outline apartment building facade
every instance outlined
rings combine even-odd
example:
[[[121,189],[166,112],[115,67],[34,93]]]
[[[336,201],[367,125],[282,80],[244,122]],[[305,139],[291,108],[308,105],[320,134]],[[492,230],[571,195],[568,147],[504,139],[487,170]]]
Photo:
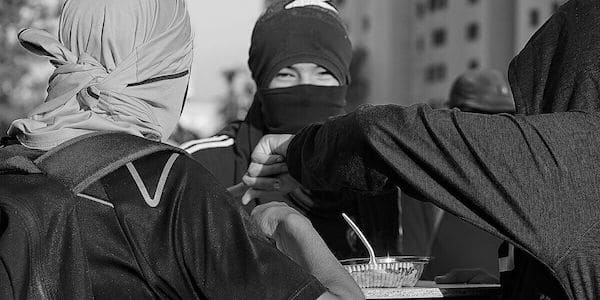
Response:
[[[486,68],[498,69],[506,75],[509,62],[522,48],[530,37],[551,15],[565,0],[423,0],[344,0],[339,3],[341,12],[348,26],[355,47],[364,47],[368,54],[366,71],[370,86],[369,103],[394,103],[407,105],[420,102],[443,103],[446,99],[454,79],[465,71]]]

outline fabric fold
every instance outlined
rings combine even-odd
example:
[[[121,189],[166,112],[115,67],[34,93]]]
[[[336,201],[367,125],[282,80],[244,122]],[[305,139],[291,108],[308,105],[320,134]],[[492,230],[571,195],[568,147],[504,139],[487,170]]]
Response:
[[[48,150],[74,137],[97,131],[112,131],[123,132],[159,141],[165,141],[175,128],[184,103],[192,60],[193,37],[189,18],[184,1],[162,1],[156,0],[139,2],[121,1],[67,0],[63,8],[58,40],[44,30],[26,29],[20,32],[19,39],[23,47],[35,54],[48,58],[56,68],[49,81],[48,94],[44,103],[35,108],[28,118],[14,121],[7,134],[15,137],[26,147],[42,150]],[[140,6],[131,10],[130,5]],[[136,15],[127,15],[125,11]],[[158,13],[166,16],[157,17]],[[135,41],[127,43],[121,41]]]

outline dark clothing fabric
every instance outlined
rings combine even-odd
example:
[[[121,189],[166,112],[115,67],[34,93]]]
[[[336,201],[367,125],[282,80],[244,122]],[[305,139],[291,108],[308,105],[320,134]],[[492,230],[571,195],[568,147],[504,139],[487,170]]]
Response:
[[[327,86],[305,85],[291,86],[293,87],[270,89],[262,89],[257,91],[256,99],[261,105],[263,119],[267,132],[274,134],[283,133],[295,133],[302,129],[306,125],[324,120],[331,116],[343,115],[346,104],[346,96],[347,86]]]
[[[431,256],[431,248],[439,227],[439,218],[443,215],[443,211],[430,203],[419,201],[412,198],[405,194],[402,194],[400,204],[401,210],[402,238],[402,253],[407,255],[424,256]],[[428,268],[432,262],[430,261],[425,268]]]
[[[541,298],[540,295],[545,295],[552,299],[557,299],[566,298],[566,296],[549,296],[552,295],[563,295],[562,287],[552,273],[548,272],[544,265],[529,254],[521,249],[510,246],[508,242],[503,242],[498,251],[500,262],[508,259],[508,265],[502,266],[500,270],[500,280],[503,286],[503,299],[524,299]],[[507,270],[502,268],[507,266]]]
[[[600,2],[593,0],[571,0],[565,4],[534,34],[525,47],[512,61],[509,70],[509,79],[517,109],[517,113],[528,115],[579,110],[590,111],[600,111],[600,90],[598,86],[600,79],[600,62],[598,55],[600,48]]]
[[[43,199],[65,206],[65,213],[63,222],[52,224],[47,235],[43,236],[39,263],[34,267],[55,271],[56,276],[43,279],[51,298],[96,298],[100,299],[137,298],[223,299],[314,299],[326,291],[317,280],[275,248],[241,210],[238,204],[230,199],[222,186],[201,166],[188,157],[166,152],[161,152],[144,157],[107,175],[80,194],[74,195],[61,185],[46,178],[39,172],[34,172],[32,160],[42,154],[15,144],[0,148],[0,192],[3,196],[30,195],[24,200]],[[58,278],[63,281],[81,284],[65,290],[53,290],[52,281]],[[1,236],[0,242],[10,242],[11,236]],[[87,294],[71,294],[85,289]],[[15,290],[13,295],[19,295],[20,291]]]
[[[427,279],[433,279],[435,276],[447,274],[454,269],[481,269],[485,271],[496,278],[499,278],[499,272],[497,251],[502,241],[486,232],[470,224],[451,214],[443,213],[435,238],[432,244],[431,255],[434,259],[429,262],[423,274],[422,278]]]
[[[600,297],[600,209],[598,177],[600,173],[600,95],[598,85],[600,79],[600,2],[591,0],[572,0],[563,6],[532,38],[520,54],[510,63],[509,76],[518,115],[483,115],[453,111],[433,110],[423,105],[408,107],[389,106],[365,107],[339,119],[304,129],[290,144],[288,155],[290,173],[311,189],[335,190],[342,189],[380,191],[391,184],[400,186],[406,193],[420,200],[429,201],[515,245],[515,272],[506,275],[519,276],[513,283],[503,282],[503,295],[516,299],[548,298],[595,299]]]
[[[341,85],[348,85],[350,81],[349,68],[352,58],[352,45],[335,7],[330,1],[315,1],[311,3],[304,3],[294,0],[277,0],[270,5],[257,21],[252,33],[248,64],[257,86],[262,89],[267,88],[274,77],[282,68],[298,63],[314,63],[323,67],[333,74]]]
[[[406,108],[397,106],[364,107],[346,116],[307,128],[292,140],[287,153],[290,173],[309,189],[320,190],[382,191],[391,184],[400,186],[405,193],[419,200],[432,202],[449,212],[512,243],[538,260],[550,274],[557,277],[570,299],[594,299],[600,296],[600,279],[597,275],[600,270],[600,224],[597,176],[600,171],[600,115],[593,112],[573,112],[531,116],[485,115],[431,109],[424,104]],[[534,295],[527,292],[551,290],[551,284],[537,280],[534,286],[527,286],[521,292],[522,300]],[[561,295],[551,295],[551,291],[543,294],[560,300]]]
[[[311,194],[311,202],[305,202],[293,197],[286,197],[284,201],[308,217],[317,231],[338,259],[361,257],[366,257],[368,254],[358,239],[350,234],[351,230],[342,218],[340,213],[345,212],[354,218],[371,242],[378,255],[399,255],[398,192],[395,190],[391,190],[381,195],[374,195],[357,193],[321,192],[316,191]],[[201,148],[191,153],[192,157],[208,169],[222,185],[229,186],[239,183],[250,162],[250,154],[258,140],[252,145],[246,148],[242,146],[250,144],[243,132],[238,132],[237,138],[231,138],[233,145],[219,148],[217,144],[201,140],[196,144],[192,144],[186,148],[193,151],[194,147]],[[257,204],[264,203],[261,199],[254,203],[250,203],[245,207],[248,214]],[[231,133],[231,126],[229,129],[221,133]],[[246,150],[240,155],[239,149]],[[247,128],[242,122],[242,128]],[[201,147],[212,143],[207,147]],[[236,162],[235,167],[232,162]]]
[[[451,214],[447,213],[430,203],[419,201],[403,193],[401,205],[402,217],[402,249],[403,253],[412,255],[433,257],[426,266],[421,277],[422,280],[432,280],[437,276],[444,275],[455,269],[480,269],[499,279],[499,270],[497,252],[501,240]]]

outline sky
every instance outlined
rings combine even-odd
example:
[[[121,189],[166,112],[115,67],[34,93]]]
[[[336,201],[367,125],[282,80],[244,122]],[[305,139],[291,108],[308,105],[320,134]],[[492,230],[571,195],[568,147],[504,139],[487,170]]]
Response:
[[[263,8],[264,0],[222,1],[188,0],[188,6],[195,33],[194,63],[192,69],[190,94],[190,101],[186,105],[181,121],[183,126],[198,131],[203,135],[210,134],[219,129],[222,124],[217,118],[219,105],[218,98],[226,93],[226,84],[222,74],[224,70],[235,68],[246,68],[251,33],[255,22]]]

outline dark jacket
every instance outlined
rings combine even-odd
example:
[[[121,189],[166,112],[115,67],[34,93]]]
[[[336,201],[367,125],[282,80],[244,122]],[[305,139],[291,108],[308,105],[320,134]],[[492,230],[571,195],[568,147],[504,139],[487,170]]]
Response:
[[[308,203],[287,196],[285,200],[288,204],[297,209],[309,218],[326,243],[338,259],[364,257],[368,255],[365,249],[355,236],[349,235],[351,230],[342,218],[340,213],[345,212],[355,219],[373,245],[377,255],[399,255],[399,237],[398,192],[394,189],[380,195],[374,195],[370,193],[324,192],[314,191],[311,196],[312,201]],[[196,160],[208,169],[218,180],[223,186],[231,186],[240,182],[250,163],[250,156],[252,151],[265,132],[260,113],[260,103],[255,100],[245,121],[232,123],[214,137],[188,142],[181,145]],[[247,205],[246,210],[250,212],[260,201]]]
[[[287,153],[290,173],[307,187],[316,190],[331,190],[378,191],[392,183],[401,187],[403,191],[419,200],[429,201],[511,243],[535,264],[531,269],[539,272],[524,274],[523,280],[504,286],[504,296],[516,299],[551,298],[600,299],[600,186],[597,181],[600,170],[600,58],[600,2],[589,0],[569,1],[534,35],[526,47],[510,64],[510,80],[516,103],[517,115],[483,115],[456,111],[434,110],[425,105],[364,107],[346,116],[307,128],[293,139]],[[334,138],[337,143],[326,143]]]
[[[43,152],[28,150],[14,141],[0,146],[0,259],[3,263],[0,270],[0,298],[36,298],[44,296],[51,298],[104,299],[136,298],[203,299],[314,299],[325,292],[325,288],[313,277],[275,248],[227,194],[222,186],[201,166],[187,156],[166,152],[151,154],[126,165],[105,176],[77,196],[64,186],[46,177],[33,162]],[[33,210],[30,228],[25,228],[27,235],[14,234],[11,230],[14,219],[6,219],[6,209],[14,209],[4,204],[16,201]],[[37,296],[28,293],[27,288],[32,281],[30,267],[43,276],[34,287]],[[23,285],[6,285],[6,279]],[[22,237],[32,237],[28,244]],[[94,160],[94,153],[89,153],[89,159]],[[26,265],[27,260],[34,262],[31,266]]]

